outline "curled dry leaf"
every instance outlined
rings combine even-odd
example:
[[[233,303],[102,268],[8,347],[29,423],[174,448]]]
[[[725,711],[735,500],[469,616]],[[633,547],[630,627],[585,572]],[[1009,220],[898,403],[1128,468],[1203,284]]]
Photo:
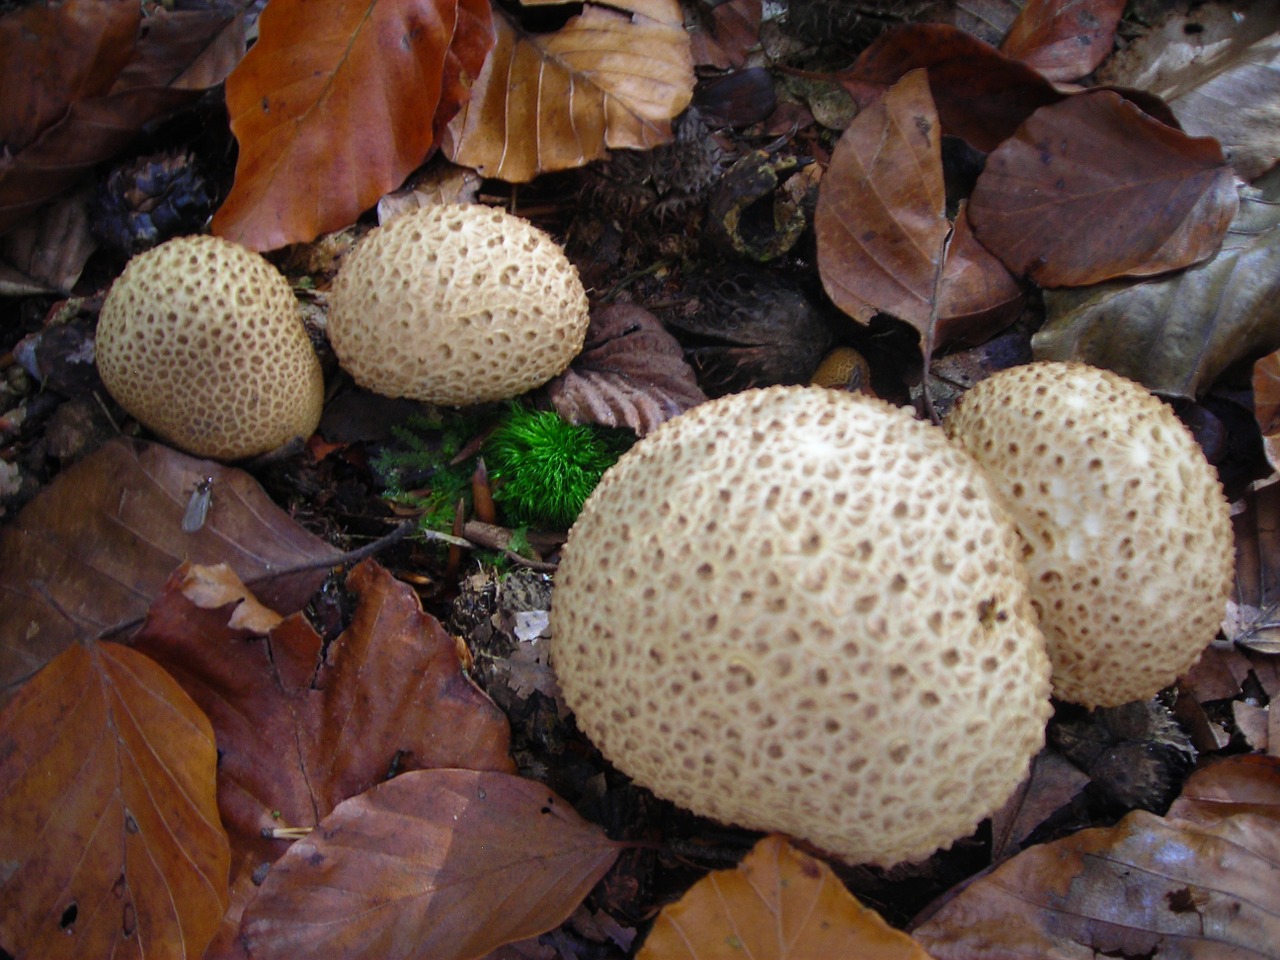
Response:
[[[260,38],[227,81],[227,107],[240,150],[233,189],[212,222],[216,234],[254,250],[272,249],[346,226],[423,162],[444,124],[457,112],[492,43],[492,20],[488,0],[387,0],[364,4],[330,0],[273,0],[259,19]]]
[[[1247,190],[1221,249],[1212,260],[1164,278],[1139,283],[1114,282],[1078,290],[1046,291],[1047,323],[1032,339],[1036,359],[1073,359],[1114,370],[1162,394],[1192,398],[1204,390],[1234,361],[1280,348],[1280,207]]]
[[[500,9],[495,11],[496,42],[471,90],[471,98],[442,135],[441,148],[451,161],[508,182],[527,182],[540,173],[579,167],[614,149],[646,149],[671,141],[671,120],[690,103],[694,78],[688,38],[678,0],[617,0],[607,6],[588,3],[560,29],[550,34],[526,34]]]
[[[507,943],[551,930],[569,917],[618,856],[619,848],[600,828],[581,819],[568,804],[539,783],[503,773],[453,769],[405,773],[337,806],[310,836],[295,843],[273,867],[243,919],[242,938],[255,960],[331,957],[377,960],[471,960]]]
[[[216,746],[208,720],[168,674],[148,658],[119,644],[71,645],[24,688],[0,715],[0,938],[0,946],[8,957],[73,958],[162,954],[198,957],[213,936],[227,905],[228,844],[215,803]]]
[[[1074,81],[1092,72],[1111,52],[1116,28],[1127,0],[1029,0],[1002,41],[1001,52],[1030,66],[1052,81],[1061,82]]]
[[[679,344],[652,313],[636,305],[619,303],[593,308],[583,350],[564,373],[553,379],[545,389],[554,408],[567,422],[629,428],[642,437],[661,423],[706,400]]]
[[[0,106],[0,140],[8,150],[0,171],[0,232],[21,221],[35,208],[70,187],[99,164],[124,149],[148,123],[193,100],[198,93],[223,81],[242,55],[245,43],[242,16],[237,6],[201,10],[153,10],[143,21],[137,5],[124,0],[76,0],[58,5],[34,5],[0,19],[0,84],[7,106]]]
[[[286,612],[300,609],[326,576],[328,564],[339,552],[297,525],[246,472],[184,455],[161,445],[120,438],[64,471],[0,532],[0,689],[22,680],[80,636],[92,636],[138,623],[175,568],[185,560],[202,564],[228,563],[269,607]],[[202,529],[184,533],[181,523],[197,484],[212,477],[211,505]]]
[[[1255,362],[1252,375],[1254,414],[1262,436],[1264,452],[1273,470],[1280,469],[1280,404],[1280,351],[1275,351]]]
[[[1186,13],[1178,9],[1171,12],[1125,50],[1119,52],[1098,72],[1100,81],[1141,89],[1164,98],[1185,130],[1195,136],[1213,136],[1220,141],[1230,162],[1242,178],[1251,181],[1276,164],[1280,154],[1280,6],[1269,0],[1240,0],[1229,5],[1208,4]]]
[[[1280,480],[1274,477],[1252,486],[1232,516],[1236,548],[1235,586],[1227,608],[1223,628],[1226,638],[1244,647],[1266,653],[1280,653]]]
[[[933,346],[982,343],[1016,319],[1023,303],[1022,290],[1007,268],[974,237],[967,213],[967,203],[962,203],[946,253],[937,297],[938,309],[933,324]]]
[[[761,839],[736,869],[713,872],[696,883],[679,902],[664,907],[638,954],[636,960],[718,960],[722,958],[757,957],[781,960],[813,960],[825,957],[855,957],[879,960],[930,960],[924,950],[907,935],[889,926],[878,914],[862,905],[845,887],[826,864],[791,847],[783,837],[774,835]]]
[[[852,67],[838,75],[840,81],[864,110],[886,90],[913,69],[926,68],[944,133],[964,139],[979,151],[991,151],[1013,134],[1022,122],[1040,107],[1063,99],[1050,82],[1030,67],[1004,55],[986,43],[957,28],[941,24],[916,24],[889,29],[859,56]]]
[[[281,826],[314,826],[340,802],[377,784],[393,769],[408,770],[443,766],[510,771],[507,722],[494,705],[462,672],[453,638],[422,610],[414,592],[370,560],[353,570],[346,585],[360,596],[350,627],[327,646],[299,614],[285,619],[264,639],[230,625],[233,610],[200,606],[185,595],[185,570],[175,577],[153,605],[134,643],[171,673],[208,716],[217,735],[219,754],[218,804],[232,841],[232,907],[218,939],[221,946],[234,937],[241,911],[255,891],[254,871],[280,857],[288,845],[263,834]]]
[[[924,330],[931,317],[945,239],[948,233],[941,161],[941,133],[925,70],[914,70],[902,78],[881,98],[860,113],[840,137],[821,185],[814,221],[818,247],[818,268],[826,291],[837,307],[864,324],[878,311],[888,312]]]
[[[1234,178],[1215,140],[1192,138],[1149,117],[1132,104],[1111,91],[1093,91],[1038,109],[1011,138],[990,154],[970,200],[969,213],[977,238],[1017,275],[1024,275],[1047,287],[1091,284],[1122,275],[1150,276],[1202,261],[1214,255],[1238,206]]]
[[[1228,759],[1195,774],[1164,818],[1140,810],[1129,814],[1114,827],[1083,830],[1067,838],[1026,850],[963,888],[914,930],[914,937],[938,960],[980,957],[1039,958],[1085,958],[1101,956],[1175,956],[1192,960],[1274,957],[1280,937],[1280,870],[1280,760],[1248,756]]]

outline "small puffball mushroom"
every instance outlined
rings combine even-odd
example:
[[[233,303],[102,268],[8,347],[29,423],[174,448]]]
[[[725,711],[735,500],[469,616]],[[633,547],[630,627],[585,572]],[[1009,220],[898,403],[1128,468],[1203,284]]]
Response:
[[[549,236],[525,220],[482,205],[451,204],[419,208],[371,232],[343,264],[333,286],[327,331],[340,363],[363,388],[385,395],[459,406],[514,397],[536,387],[562,372],[582,348],[588,321],[588,300],[575,268]]]
[[[1111,372],[1077,363],[1041,362],[1001,371],[969,390],[947,420],[947,431],[977,459],[1021,532],[1024,558],[1053,666],[1054,692],[1059,698],[1091,707],[1112,706],[1152,696],[1189,668],[1218,632],[1233,580],[1234,554],[1228,507],[1217,476],[1196,441],[1169,406],[1141,386]]]
[[[131,416],[174,445],[197,456],[234,460],[269,452],[296,437],[309,437],[320,420],[324,389],[322,370],[301,320],[296,298],[286,279],[261,255],[214,236],[189,236],[170,240],[131,259],[102,304],[97,331],[96,358],[101,378],[109,393]]]
[[[552,605],[552,665],[580,727],[611,762],[646,788],[694,812],[744,826],[799,836],[851,862],[887,865],[924,856],[968,834],[1012,794],[1042,743],[1050,709],[1048,663],[1018,556],[1018,536],[971,459],[947,442],[942,431],[881,400],[817,387],[774,387],[731,395],[695,407],[642,439],[605,474],[572,528],[556,577]]]

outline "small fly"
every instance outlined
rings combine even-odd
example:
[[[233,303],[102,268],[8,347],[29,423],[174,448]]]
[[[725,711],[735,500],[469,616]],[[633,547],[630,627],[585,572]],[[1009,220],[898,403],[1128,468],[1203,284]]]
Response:
[[[202,529],[206,521],[211,502],[214,481],[212,477],[206,477],[197,483],[192,493],[185,511],[181,524],[182,531],[189,534],[195,533]]]

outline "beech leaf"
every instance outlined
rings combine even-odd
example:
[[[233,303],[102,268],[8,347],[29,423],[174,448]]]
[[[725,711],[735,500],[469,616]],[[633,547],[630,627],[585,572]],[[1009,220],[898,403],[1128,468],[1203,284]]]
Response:
[[[812,960],[816,958],[854,957],[878,960],[930,960],[924,950],[907,935],[889,926],[878,914],[859,903],[826,864],[791,847],[784,838],[776,835],[762,838],[735,870],[715,871],[696,883],[679,902],[664,907],[637,956],[637,960],[716,960],[723,958],[768,958],[775,960]]]
[[[839,81],[864,110],[886,90],[913,69],[926,68],[944,133],[962,138],[982,152],[991,151],[1010,136],[1036,109],[1063,99],[1050,82],[1032,68],[1000,53],[993,47],[955,27],[942,24],[915,24],[890,28],[866,49],[849,69],[838,74]]]
[[[1124,275],[1148,276],[1183,267],[1213,257],[1238,206],[1233,176],[1215,140],[1191,138],[1155,120],[1111,91],[1092,91],[1037,110],[1012,137],[990,154],[973,192],[968,212],[978,239],[1018,276],[1028,276],[1043,286],[1085,285]]]
[[[351,223],[425,160],[443,124],[457,112],[492,43],[491,12],[486,0],[272,0],[259,19],[260,38],[227,81],[227,107],[240,150],[233,189],[213,219],[213,232],[257,251],[308,240]]]
[[[300,614],[284,619],[264,640],[231,620],[240,611],[209,606],[192,592],[203,583],[180,571],[152,606],[135,646],[167,668],[207,715],[216,731],[219,749],[218,804],[232,842],[232,907],[219,942],[233,938],[240,912],[255,892],[254,871],[280,857],[288,845],[263,835],[278,827],[313,827],[339,803],[380,783],[391,769],[410,770],[444,766],[507,771],[513,768],[508,756],[509,730],[505,715],[462,673],[454,640],[435,619],[424,613],[414,592],[370,560],[351,572],[347,584],[360,598],[349,627],[327,646]]]
[[[442,140],[442,150],[452,162],[477,169],[483,176],[524,183],[541,173],[579,167],[617,148],[647,149],[671,141],[671,120],[690,103],[694,81],[690,45],[678,0],[616,0],[606,6],[589,2],[559,30],[548,34],[523,33],[500,8],[495,15],[496,43],[473,87],[471,98],[450,124]]]
[[[1048,79],[1058,82],[1074,81],[1092,72],[1111,53],[1114,37],[1126,0],[1029,0],[1011,27],[1000,46],[1001,52],[1034,68]]]
[[[571,423],[596,423],[604,426],[629,428],[642,437],[661,423],[707,400],[677,341],[649,311],[631,304],[619,303],[593,308],[582,352],[574,360],[567,371],[550,381],[546,388],[551,403],[560,416]]]
[[[215,795],[217,752],[209,721],[166,672],[144,656],[118,644],[71,645],[32,680],[0,714],[0,946],[8,957],[49,959],[94,957],[199,956],[216,931],[227,904],[228,841],[218,817]]]
[[[864,324],[878,311],[888,312],[924,330],[931,318],[944,242],[948,234],[941,160],[941,134],[925,70],[914,70],[897,83],[880,99],[855,117],[836,145],[827,173],[822,179],[814,221],[818,247],[818,267],[825,290],[838,308]]]
[[[967,213],[967,203],[962,203],[946,253],[937,295],[938,307],[933,323],[933,346],[982,343],[1017,318],[1023,303],[1022,290],[1005,266],[974,237]]]
[[[1241,0],[1229,6],[1207,4],[1187,13],[1174,9],[1126,49],[1118,52],[1098,73],[1102,82],[1142,89],[1165,99],[1185,131],[1196,136],[1213,136],[1221,142],[1227,157],[1242,178],[1252,181],[1280,160],[1280,7],[1271,0]]]
[[[1234,512],[1232,518],[1236,554],[1234,590],[1228,603],[1223,629],[1226,638],[1243,647],[1265,653],[1280,654],[1280,479],[1273,477],[1252,486]]]
[[[1255,418],[1261,432],[1265,456],[1273,470],[1279,469],[1280,459],[1280,351],[1274,351],[1254,363],[1252,381]]]
[[[1280,938],[1280,870],[1280,759],[1249,756],[1229,758],[1194,774],[1164,818],[1138,809],[1111,828],[1086,829],[1064,839],[1027,849],[961,889],[912,932],[936,960],[969,960],[974,957],[1077,958],[1115,956],[1179,957],[1194,960],[1273,957]]]
[[[0,532],[0,689],[29,676],[79,636],[94,636],[140,622],[149,604],[183,560],[209,564],[227,562],[271,607],[288,612],[300,609],[326,576],[328,564],[339,552],[301,528],[245,472],[141,441],[117,439],[64,471]],[[197,483],[212,476],[212,504],[202,530],[185,533],[180,524]]]
[[[293,960],[298,957],[459,960],[481,957],[501,945],[552,929],[568,917],[617,858],[620,847],[540,783],[502,773],[440,769],[404,774],[338,806],[308,838],[296,842],[274,866],[245,916],[241,934],[254,960]]]
[[[73,0],[54,6],[34,5],[0,19],[0,84],[6,105],[0,107],[0,140],[7,148],[0,163],[0,232],[11,227],[129,145],[145,125],[189,102],[201,91],[222,82],[243,53],[245,41],[242,14],[235,5],[204,10],[152,10],[143,20],[130,0]]]
[[[1191,398],[1208,388],[1230,364],[1280,347],[1280,207],[1246,190],[1224,243],[1213,260],[1163,278],[1141,282],[1118,281],[1077,290],[1045,291],[1046,323],[1031,341],[1036,359],[1077,360],[1113,370],[1163,394]]]

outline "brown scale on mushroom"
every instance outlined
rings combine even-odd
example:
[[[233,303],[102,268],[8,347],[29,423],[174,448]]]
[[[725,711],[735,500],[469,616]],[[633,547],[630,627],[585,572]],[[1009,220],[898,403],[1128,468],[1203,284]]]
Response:
[[[309,437],[319,421],[323,400],[323,375],[303,325],[295,296],[285,278],[260,255],[210,235],[173,239],[132,259],[109,292],[99,317],[96,350],[99,372],[109,393],[133,417],[174,445],[196,455],[231,460],[269,452],[295,437]]]
[[[940,430],[881,400],[819,388],[778,387],[735,394],[695,407],[647,436],[607,472],[572,529],[552,594],[553,666],[581,728],[613,763],[643,786],[699,814],[742,825],[799,836],[851,862],[891,863],[923,857],[969,833],[1013,792],[1042,743],[1049,710],[1048,662],[1030,603],[1015,532],[970,459],[949,444]]]
[[[369,234],[342,265],[331,292],[328,334],[340,362],[360,386],[380,394],[454,406],[511,398],[536,387],[563,371],[581,349],[588,321],[587,297],[573,265],[549,236],[521,218],[481,205],[450,204],[422,208],[403,215]]]
[[[969,390],[947,421],[947,431],[976,458],[1017,525],[1024,542],[1023,552],[1054,668],[1054,695],[1089,707],[1112,706],[1152,696],[1190,667],[1218,632],[1233,579],[1234,555],[1229,509],[1216,474],[1193,437],[1169,406],[1139,385],[1108,371],[1077,363],[1040,362],[1003,370]]]

